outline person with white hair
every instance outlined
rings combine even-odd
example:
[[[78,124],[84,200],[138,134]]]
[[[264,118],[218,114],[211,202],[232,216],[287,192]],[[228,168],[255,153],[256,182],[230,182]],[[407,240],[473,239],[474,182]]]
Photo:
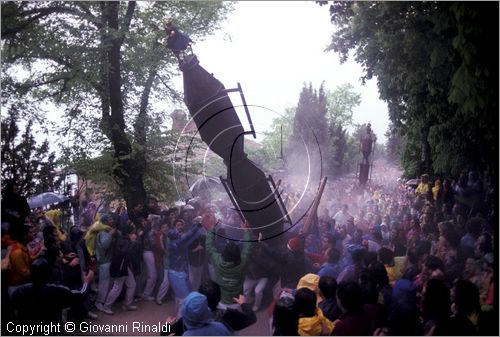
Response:
[[[338,226],[347,224],[347,220],[351,217],[351,215],[348,211],[348,206],[349,205],[345,204],[341,207],[343,208],[337,212],[334,216],[333,218]]]

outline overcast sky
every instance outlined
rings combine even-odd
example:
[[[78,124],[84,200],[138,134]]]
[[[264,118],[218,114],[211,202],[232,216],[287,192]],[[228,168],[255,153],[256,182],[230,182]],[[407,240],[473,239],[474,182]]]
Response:
[[[361,67],[352,59],[341,65],[337,53],[324,51],[329,43],[334,27],[330,22],[328,6],[320,6],[312,1],[244,1],[235,4],[235,9],[217,32],[203,41],[194,41],[193,50],[200,60],[200,64],[222,82],[226,88],[236,87],[238,81],[242,84],[247,104],[262,106],[282,114],[285,108],[296,106],[303,83],[311,82],[316,89],[324,80],[326,89],[333,90],[340,84],[351,83],[357,92],[361,94],[361,104],[354,110],[353,119],[354,123],[370,123],[380,142],[385,142],[385,134],[389,122],[386,104],[379,99],[378,88],[374,79],[362,86],[360,80],[362,74]],[[257,132],[262,132],[271,122],[274,114],[265,109],[255,108],[250,110]],[[231,96],[234,105],[240,104],[239,95]]]
[[[201,41],[194,41],[193,50],[198,57],[202,66],[222,82],[226,88],[234,88],[240,83],[244,91],[247,104],[261,107],[250,107],[250,112],[258,135],[267,130],[276,114],[282,114],[287,107],[296,107],[304,82],[311,82],[316,89],[324,80],[326,89],[333,90],[340,84],[349,83],[353,85],[356,92],[361,94],[361,104],[354,109],[353,122],[361,124],[370,122],[379,142],[385,142],[385,134],[389,122],[386,104],[379,99],[378,89],[375,80],[370,80],[363,87],[360,80],[362,73],[361,66],[352,59],[341,65],[337,53],[324,51],[329,44],[334,27],[330,22],[329,10],[328,6],[320,6],[313,1],[242,1],[235,4],[235,10],[229,14],[227,19],[215,33]],[[57,123],[60,119],[60,113],[56,113],[57,109],[51,105],[45,110],[50,111],[47,118]],[[242,103],[238,94],[231,94],[232,103],[236,106]],[[159,102],[159,108],[169,113],[173,110],[173,106],[164,106],[165,102]],[[247,125],[243,109],[236,108],[243,125]],[[175,82],[178,89],[182,92],[182,78],[180,75]],[[188,111],[183,104],[176,107]]]

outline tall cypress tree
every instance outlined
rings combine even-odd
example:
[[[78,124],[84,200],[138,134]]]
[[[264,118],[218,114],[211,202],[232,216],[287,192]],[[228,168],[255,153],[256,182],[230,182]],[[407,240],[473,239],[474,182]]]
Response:
[[[293,124],[293,129],[291,138],[286,151],[287,161],[287,169],[292,173],[303,175],[309,172],[311,180],[316,181],[324,171],[325,167],[323,163],[326,152],[326,144],[328,131],[326,115],[327,111],[326,97],[323,84],[320,87],[319,91],[314,89],[311,83],[304,85],[300,94]]]

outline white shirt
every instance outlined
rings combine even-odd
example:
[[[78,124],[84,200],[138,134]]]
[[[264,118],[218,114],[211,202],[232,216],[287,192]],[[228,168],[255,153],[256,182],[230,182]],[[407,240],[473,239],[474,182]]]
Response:
[[[336,213],[333,218],[336,222],[336,225],[346,225],[348,219],[350,215],[348,214],[350,213],[345,213],[341,210]]]

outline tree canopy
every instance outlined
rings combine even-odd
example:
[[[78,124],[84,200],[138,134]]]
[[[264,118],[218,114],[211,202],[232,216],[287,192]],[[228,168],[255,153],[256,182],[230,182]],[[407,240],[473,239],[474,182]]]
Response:
[[[295,175],[305,176],[306,175],[311,177],[312,181],[319,181],[320,175],[324,175],[325,168],[323,147],[326,143],[328,135],[327,122],[327,101],[326,94],[323,83],[318,90],[313,88],[311,82],[309,85],[304,84],[295,111],[291,136],[286,148],[284,152],[287,169]]]
[[[349,83],[345,83],[336,87],[335,90],[327,92],[327,102],[328,140],[325,144],[326,153],[327,171],[330,176],[339,177],[343,175],[356,170],[356,161],[359,150],[359,139],[354,131],[352,138],[347,132],[347,128],[352,125],[352,121],[353,109],[361,103],[361,95],[353,91],[354,87]]]
[[[154,110],[152,103],[178,99],[180,95],[173,89],[170,81],[177,70],[175,57],[164,47],[164,22],[171,17],[178,26],[196,40],[214,31],[232,8],[232,4],[218,1],[204,2],[134,2],[69,2],[50,1],[46,2],[2,2],[2,78],[5,82],[1,105],[8,108],[22,104],[32,108],[40,106],[41,102],[49,101],[65,111],[63,118],[65,124],[60,133],[73,147],[61,150],[68,159],[76,155],[80,158],[91,157],[111,148],[112,154],[112,176],[129,207],[146,200],[145,173],[149,164],[147,151],[149,135],[157,131],[156,124],[165,121],[165,112]]]
[[[20,127],[18,112],[15,108],[8,111],[7,116],[3,116],[1,124],[1,160],[2,164],[1,175],[3,182],[10,181],[14,181],[20,188],[23,194],[27,196],[31,196],[42,192],[55,191],[61,186],[61,178],[56,175],[55,151],[49,151],[49,145],[46,139],[40,144],[37,143],[33,134],[33,120],[28,121],[25,126],[23,132]]]
[[[498,3],[448,2],[335,2],[330,6],[331,20],[337,29],[333,36],[329,49],[339,53],[344,62],[353,51],[355,60],[362,65],[364,72],[363,81],[373,78],[377,79],[381,99],[388,103],[392,132],[403,137],[402,165],[407,175],[414,175],[425,171],[429,173],[456,174],[464,169],[485,169],[497,164],[491,162],[498,152]]]
[[[361,94],[354,92],[354,88],[352,84],[348,83],[344,83],[336,87],[335,90],[327,92],[327,107],[328,111],[327,118],[330,124],[341,124],[346,127],[352,124],[353,109],[361,103]]]
[[[296,107],[285,109],[284,115],[273,120],[270,131],[265,133],[265,138],[263,142],[264,152],[268,154],[283,154],[282,158],[277,161],[276,156],[262,155],[264,164],[275,169],[284,169],[293,176],[303,176],[311,170],[313,181],[320,173],[331,177],[339,177],[354,171],[359,160],[359,130],[362,126],[354,124],[354,133],[349,134],[348,129],[352,124],[352,117],[354,108],[361,103],[361,95],[353,90],[353,86],[347,83],[339,85],[333,91],[325,90],[323,83],[317,90],[310,83],[303,86]],[[314,167],[308,168],[307,156]]]

